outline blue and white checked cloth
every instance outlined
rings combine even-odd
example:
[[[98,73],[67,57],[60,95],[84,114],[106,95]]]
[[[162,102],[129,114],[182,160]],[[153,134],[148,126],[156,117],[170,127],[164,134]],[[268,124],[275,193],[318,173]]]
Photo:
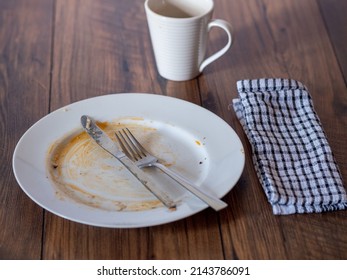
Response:
[[[275,214],[311,213],[347,209],[347,197],[340,173],[318,117],[314,110],[311,98],[307,89],[303,84],[294,80],[284,79],[258,79],[254,80],[243,80],[236,82],[239,95],[238,99],[233,100],[233,105],[236,113],[252,147],[253,160],[258,177]]]

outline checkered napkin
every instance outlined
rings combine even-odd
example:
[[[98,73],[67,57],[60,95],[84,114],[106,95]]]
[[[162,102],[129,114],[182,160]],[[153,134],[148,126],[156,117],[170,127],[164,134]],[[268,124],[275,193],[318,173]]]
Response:
[[[237,82],[237,87],[239,94],[239,98],[232,101],[236,114],[242,125],[252,147],[254,165],[263,188],[275,214],[286,214],[320,212],[347,209],[347,198],[340,174],[320,122],[314,110],[311,98],[306,87],[301,83],[294,80],[284,79],[259,79],[255,80],[242,80]]]

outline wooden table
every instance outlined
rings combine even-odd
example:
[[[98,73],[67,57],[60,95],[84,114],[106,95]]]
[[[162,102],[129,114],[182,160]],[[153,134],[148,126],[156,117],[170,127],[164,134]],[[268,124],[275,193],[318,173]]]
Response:
[[[224,57],[208,67],[199,78],[186,82],[171,82],[160,77],[156,69],[142,1],[114,0],[0,0],[0,134],[1,139],[0,174],[0,259],[347,259],[347,210],[320,214],[303,214],[284,216],[273,215],[256,175],[251,159],[251,148],[233,110],[227,108],[237,94],[235,81],[248,78],[275,77],[292,78],[303,82],[309,89],[343,177],[347,180],[347,51],[346,15],[347,5],[346,0],[217,0],[214,16],[232,22],[235,34],[235,41],[231,50]],[[137,229],[108,229],[79,224],[56,216],[36,205],[20,188],[13,175],[11,160],[16,143],[27,129],[45,115],[65,105],[90,97],[123,92],[146,92],[172,96],[198,104],[221,117],[237,132],[245,147],[246,161],[244,172],[234,189],[223,198],[231,206],[218,213],[209,208],[186,219],[159,226]],[[211,33],[210,54],[226,41],[223,33],[216,30]]]

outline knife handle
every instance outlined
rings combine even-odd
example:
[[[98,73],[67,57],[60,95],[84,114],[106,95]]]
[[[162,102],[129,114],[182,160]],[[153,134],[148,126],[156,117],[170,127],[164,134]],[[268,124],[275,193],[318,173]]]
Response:
[[[155,183],[148,177],[149,176],[137,166],[128,158],[125,156],[121,158],[118,158],[122,163],[139,181],[155,196],[167,207],[170,209],[175,209],[176,207],[176,203]]]

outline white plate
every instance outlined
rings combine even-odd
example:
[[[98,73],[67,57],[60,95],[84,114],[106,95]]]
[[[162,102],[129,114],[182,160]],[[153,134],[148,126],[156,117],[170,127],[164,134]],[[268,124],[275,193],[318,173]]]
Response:
[[[27,195],[40,206],[57,215],[73,221],[96,226],[115,228],[131,228],[158,225],[182,219],[198,212],[206,208],[205,204],[163,175],[156,172],[147,172],[165,188],[178,202],[177,211],[171,211],[161,206],[151,209],[146,208],[138,211],[125,210],[121,211],[105,205],[112,205],[113,199],[111,189],[117,191],[126,186],[115,179],[124,176],[124,171],[98,174],[98,160],[92,162],[94,175],[107,184],[107,190],[102,188],[92,191],[98,191],[106,204],[102,207],[98,204],[93,205],[71,197],[67,194],[57,192],[57,185],[53,183],[49,164],[52,151],[52,145],[78,132],[83,132],[80,123],[80,116],[86,114],[98,121],[113,123],[118,122],[128,124],[134,128],[150,150],[162,159],[174,169],[190,179],[207,192],[220,198],[230,191],[237,182],[243,170],[245,161],[242,143],[232,128],[218,116],[199,106],[179,99],[151,94],[129,93],[125,94],[113,94],[92,98],[77,102],[57,110],[46,116],[33,125],[22,137],[16,147],[13,157],[13,167],[15,176],[20,186]],[[105,157],[103,164],[118,166],[117,159]],[[153,201],[152,195],[145,190],[142,193],[143,200],[148,202]],[[136,186],[137,182],[131,175],[128,179],[128,186]],[[76,176],[77,181],[82,179]],[[123,198],[118,196],[118,201]]]

